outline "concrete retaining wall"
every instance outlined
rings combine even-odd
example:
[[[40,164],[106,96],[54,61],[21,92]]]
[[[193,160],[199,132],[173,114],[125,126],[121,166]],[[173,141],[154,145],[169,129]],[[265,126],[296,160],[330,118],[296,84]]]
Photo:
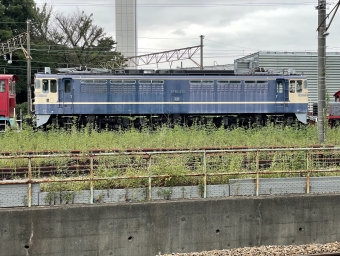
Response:
[[[32,200],[31,204],[35,206],[70,204],[89,204],[91,199],[89,190],[84,191],[40,192],[40,184],[32,184]],[[307,193],[307,181],[306,177],[300,177],[296,178],[259,178],[258,195],[273,195],[302,194]],[[256,196],[256,179],[230,179],[229,184],[215,185],[207,185],[206,198],[236,196]],[[93,199],[93,203],[141,202],[148,201],[148,188],[127,188],[125,189],[94,190]],[[152,187],[151,194],[151,200],[158,200],[197,199],[203,197],[203,187],[197,186],[179,186],[177,187]],[[22,184],[20,185],[0,185],[0,208],[5,207],[28,206],[28,184]],[[311,177],[309,181],[309,193],[340,193],[340,177]]]
[[[13,185],[0,185],[0,208],[3,207],[27,206],[28,194],[28,185],[26,184],[17,184]],[[38,205],[39,198],[40,186],[39,184],[32,184],[32,205]]]
[[[132,203],[52,206],[27,208],[0,209],[0,255],[9,256],[32,255],[37,256],[44,255],[48,256],[111,255],[147,256],[175,252],[187,252],[261,245],[279,245],[317,243],[340,241],[340,194],[330,195],[305,195],[246,197],[232,197],[217,199],[209,199],[169,201],[162,201],[147,203]]]

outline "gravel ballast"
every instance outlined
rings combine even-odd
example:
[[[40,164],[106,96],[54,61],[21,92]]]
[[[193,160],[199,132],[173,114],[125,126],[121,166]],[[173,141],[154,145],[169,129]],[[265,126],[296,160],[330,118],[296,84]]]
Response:
[[[335,243],[319,244],[307,244],[305,245],[273,246],[247,247],[234,249],[216,250],[199,252],[187,253],[175,253],[163,255],[164,256],[176,255],[179,256],[223,256],[250,255],[273,256],[273,255],[277,256],[294,255],[301,255],[329,253],[335,253],[340,252],[340,242],[333,242]]]

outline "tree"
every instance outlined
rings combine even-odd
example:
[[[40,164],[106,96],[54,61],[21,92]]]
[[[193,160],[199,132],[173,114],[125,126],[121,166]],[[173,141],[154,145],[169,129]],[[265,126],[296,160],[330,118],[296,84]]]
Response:
[[[3,42],[16,35],[25,32],[27,27],[26,23],[28,19],[34,19],[35,13],[35,9],[34,11],[35,5],[34,0],[2,0],[0,3],[0,14],[1,12],[0,21],[0,41]]]
[[[37,71],[41,71],[43,67],[48,66],[52,68],[84,65],[96,67],[100,64],[112,60],[117,60],[117,62],[123,62],[123,56],[118,52],[114,51],[115,42],[113,38],[106,35],[102,27],[94,25],[93,15],[87,15],[83,12],[77,10],[73,15],[65,16],[61,13],[55,13],[52,6],[45,4],[40,8],[35,5],[34,0],[0,0],[0,7],[0,42],[4,42],[16,35],[27,31],[27,20],[31,20],[31,37],[32,75]],[[21,103],[27,100],[27,87],[26,82],[27,74],[26,57],[20,49],[12,53],[12,62],[10,65],[6,60],[0,59],[0,69],[8,73],[12,73],[18,75],[20,80],[17,84],[17,103]]]
[[[0,42],[2,43],[15,36],[27,31],[27,19],[35,20],[35,5],[34,0],[2,0],[0,3]],[[26,99],[26,75],[27,77],[26,68],[26,60],[25,56],[20,49],[12,52],[12,61],[11,65],[6,59],[1,58],[0,65],[1,70],[7,73],[15,74],[19,76],[19,81],[16,85],[17,95],[17,101],[21,102]]]
[[[61,62],[67,63],[71,66],[95,66],[102,62],[109,61],[113,59],[123,59],[123,56],[118,52],[114,51],[116,43],[111,36],[107,36],[102,28],[94,24],[93,19],[93,14],[88,15],[81,11],[77,10],[77,11],[67,16],[63,16],[60,12],[55,17],[55,23],[50,34],[52,34],[56,44],[59,45]]]
[[[52,26],[52,22],[54,14],[53,6],[49,5],[46,2],[41,8],[37,7],[36,10],[35,19],[32,23],[31,30],[31,54],[33,58],[32,61],[32,72],[39,70],[40,71],[45,67],[50,67],[52,68],[59,67],[60,60],[61,58],[55,50],[56,42],[53,33]]]
[[[46,2],[41,8],[37,7],[36,6],[35,13],[36,11],[34,23],[32,23],[32,30],[31,28],[32,35],[32,39],[36,41],[54,42],[53,37],[51,34],[51,30],[50,28],[51,24],[51,20],[53,17],[53,6],[49,5]]]

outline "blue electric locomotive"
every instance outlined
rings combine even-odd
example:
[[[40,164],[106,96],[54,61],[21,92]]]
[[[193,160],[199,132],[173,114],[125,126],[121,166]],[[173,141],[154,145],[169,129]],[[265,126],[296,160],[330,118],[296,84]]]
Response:
[[[77,123],[84,124],[93,123],[101,127],[128,127],[133,121],[135,126],[168,122],[180,122],[190,124],[196,120],[209,119],[226,126],[247,123],[263,124],[267,120],[290,123],[297,119],[302,123],[306,123],[308,104],[308,93],[306,76],[300,75],[275,75],[264,72],[254,75],[235,75],[232,71],[203,70],[199,71],[189,70],[160,70],[156,71],[144,70],[127,70],[111,71],[107,73],[96,73],[95,70],[89,71],[70,71],[54,74],[35,74],[35,111],[37,127],[49,124],[64,124],[76,119]]]

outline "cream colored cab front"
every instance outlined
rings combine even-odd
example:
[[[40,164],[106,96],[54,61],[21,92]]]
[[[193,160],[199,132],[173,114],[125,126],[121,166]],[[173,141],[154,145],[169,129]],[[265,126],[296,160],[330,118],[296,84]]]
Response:
[[[59,101],[58,100],[58,84],[56,79],[35,79],[35,104],[47,104],[51,103],[54,104]]]
[[[308,103],[308,89],[307,80],[305,79],[292,79],[290,80],[289,81],[289,96],[290,102],[295,103]]]

